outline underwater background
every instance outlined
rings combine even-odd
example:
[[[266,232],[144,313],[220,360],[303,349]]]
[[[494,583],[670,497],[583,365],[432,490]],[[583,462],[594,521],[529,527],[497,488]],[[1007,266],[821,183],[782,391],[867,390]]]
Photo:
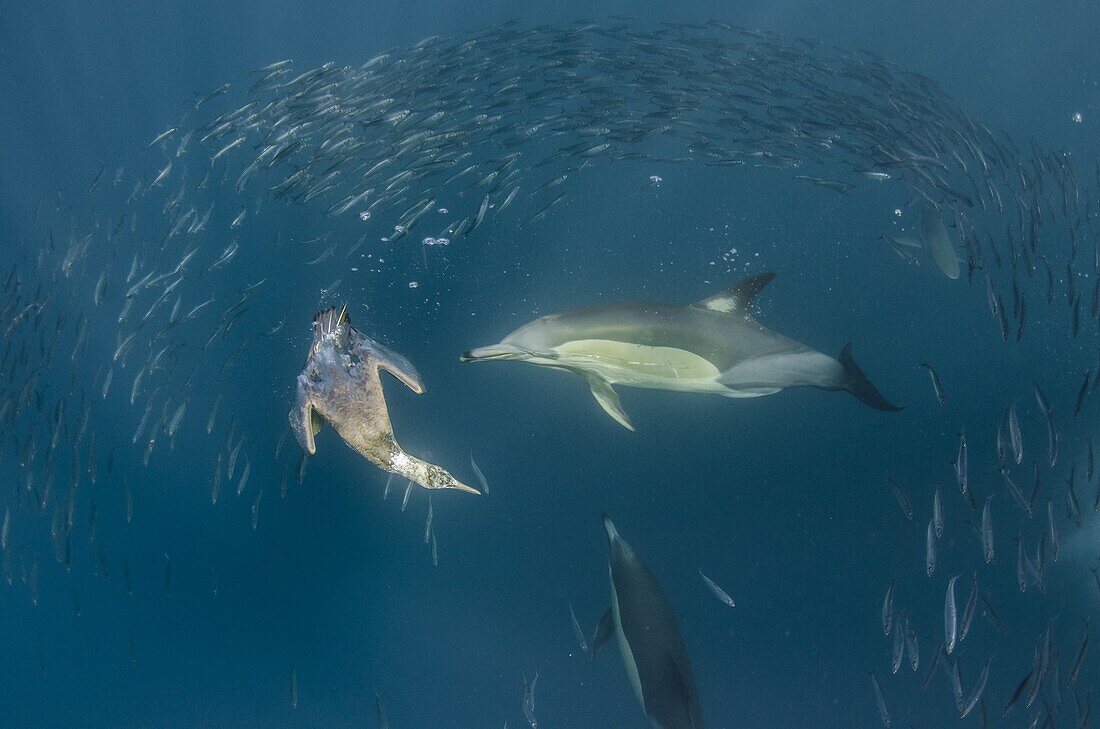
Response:
[[[393,727],[525,726],[524,687],[538,674],[535,709],[540,727],[641,727],[647,723],[613,647],[589,662],[573,634],[570,609],[587,635],[610,603],[604,511],[662,583],[684,635],[708,727],[876,727],[884,723],[868,673],[874,671],[894,726],[1027,725],[1087,726],[1100,668],[1093,645],[1080,657],[1088,619],[1100,611],[1100,481],[1087,463],[1100,405],[1081,379],[1100,376],[1095,290],[1099,268],[1100,7],[1088,2],[476,3],[200,3],[53,3],[0,5],[0,264],[4,337],[0,387],[0,484],[6,581],[0,584],[2,727],[343,727],[378,725],[378,696]],[[636,433],[605,416],[579,379],[515,364],[460,365],[458,355],[548,313],[625,299],[690,303],[769,270],[777,277],[755,302],[760,323],[832,357],[851,341],[856,362],[902,413],[875,412],[844,393],[798,388],[753,400],[620,388]],[[430,493],[396,482],[383,501],[387,476],[322,429],[316,455],[304,461],[286,423],[318,310],[345,304],[356,328],[410,358],[426,386],[421,397],[383,376],[394,430],[403,446],[476,486],[472,455],[491,488],[483,497],[447,491]],[[921,211],[932,203],[944,215],[963,273],[948,280],[921,248],[913,266],[882,237],[921,238]],[[981,595],[969,634],[921,688],[944,639],[945,591],[953,575],[961,613],[976,573]],[[1024,456],[1006,469],[1031,499],[1031,518],[1007,489],[996,445],[1010,406],[1018,415]],[[883,635],[883,601],[892,584],[897,623],[910,626],[920,647],[919,667],[890,670],[895,637]],[[990,661],[982,707],[963,719],[945,665],[955,662],[967,695]],[[928,577],[926,529],[939,484],[947,525]],[[368,169],[356,164],[391,158],[362,202],[336,213]],[[349,113],[345,147],[324,147],[331,115]],[[960,431],[968,438],[970,498],[956,483]],[[989,495],[996,559],[982,554],[983,506]],[[1038,386],[1050,403],[1059,455],[1052,460]],[[737,603],[724,606],[699,578],[700,569]],[[939,373],[947,404],[940,406],[922,361]],[[800,107],[790,84],[801,78],[815,103]],[[912,500],[908,519],[887,479]],[[425,160],[446,160],[446,173],[426,172]],[[1011,320],[1005,336],[990,303]],[[178,316],[211,299],[190,321]],[[425,145],[434,129],[454,134]]]

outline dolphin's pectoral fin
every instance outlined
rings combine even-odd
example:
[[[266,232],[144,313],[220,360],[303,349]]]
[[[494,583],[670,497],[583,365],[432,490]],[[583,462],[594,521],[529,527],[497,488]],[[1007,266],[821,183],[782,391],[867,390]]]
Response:
[[[775,278],[775,273],[768,272],[747,278],[719,293],[696,302],[694,306],[728,314],[748,314],[750,305],[758,293]]]
[[[365,360],[369,359],[373,360],[378,368],[386,371],[395,376],[411,390],[418,394],[422,394],[424,390],[419,374],[410,361],[402,355],[354,330],[353,335],[352,351],[361,358]]]
[[[621,405],[619,395],[607,381],[594,374],[585,374],[585,379],[589,386],[594,397],[607,414],[628,430],[634,431],[635,429]]]
[[[314,455],[316,451],[314,436],[321,430],[322,419],[314,410],[311,402],[304,388],[300,384],[297,390],[295,406],[291,410],[288,415],[291,428],[300,447],[310,455]]]
[[[610,638],[614,632],[613,617],[611,608],[609,608],[601,617],[595,628],[594,633],[589,645],[589,653],[588,658],[590,662],[594,661],[597,654],[600,649]]]

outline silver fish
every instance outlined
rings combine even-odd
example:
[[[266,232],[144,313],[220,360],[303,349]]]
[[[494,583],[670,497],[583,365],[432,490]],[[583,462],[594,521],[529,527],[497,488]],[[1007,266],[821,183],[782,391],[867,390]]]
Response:
[[[700,576],[710,591],[723,603],[730,607],[735,607],[735,604],[733,600],[723,589],[707,576],[699,569],[698,571]]]
[[[926,532],[926,572],[928,577],[932,577],[935,571],[936,565],[936,541],[934,524],[931,520],[928,524]]]
[[[522,704],[524,716],[532,729],[538,729],[538,722],[535,711],[535,689],[539,675],[537,672],[529,684],[524,676],[523,704]]]
[[[960,718],[964,718],[970,714],[978,703],[982,696],[987,685],[992,658],[991,656],[987,661],[978,679],[973,688],[969,697],[963,702],[960,711]]]
[[[884,598],[881,613],[881,618],[884,634],[889,636],[892,630],[894,621],[894,600],[895,582],[892,580]]]
[[[919,668],[920,662],[919,645],[915,629],[908,625],[907,619],[906,632],[906,650],[909,656],[911,670],[915,673]]]
[[[474,459],[471,450],[470,455],[470,459],[471,467],[475,474],[481,487],[482,493],[487,495],[489,492],[489,488],[485,477],[482,471],[476,463]]]
[[[956,479],[962,493],[966,494],[968,490],[968,451],[965,430],[962,430],[959,435],[959,441],[955,464]]]
[[[933,521],[935,534],[936,538],[942,538],[945,524],[943,507],[940,487],[938,483],[934,492],[933,503]]]
[[[894,633],[893,647],[891,657],[891,674],[897,674],[904,660],[906,644],[906,638],[908,630],[908,620],[907,617]]]
[[[1061,550],[1060,543],[1060,536],[1054,512],[1053,504],[1048,498],[1047,506],[1048,525],[1053,558],[1056,563],[1059,559]]]
[[[237,485],[236,494],[238,497],[245,491],[250,474],[250,461],[246,455],[245,459],[245,463],[239,480]]]
[[[1007,422],[1011,445],[1015,461],[1019,465],[1023,459],[1023,446],[1021,432],[1016,410],[1016,404],[1013,402],[1007,411]]]
[[[995,551],[993,535],[993,529],[990,508],[992,497],[987,497],[982,510],[981,529],[981,538],[983,550],[983,555],[986,563],[992,563],[995,559]]]
[[[928,371],[934,391],[934,393],[941,407],[945,407],[947,403],[946,396],[940,379],[938,374],[928,362],[922,362],[919,364]]]
[[[957,642],[958,632],[958,617],[955,593],[955,585],[959,575],[955,575],[950,580],[946,591],[945,600],[944,616],[945,638],[944,645],[945,651],[949,656],[953,651]]]
[[[976,570],[972,575],[971,588],[963,615],[959,630],[959,642],[962,642],[969,634],[973,619],[976,610],[979,594],[977,576]]]
[[[424,536],[424,543],[428,544],[432,534],[432,526],[434,514],[434,509],[431,495],[429,492],[428,505]]]
[[[156,136],[146,147],[151,147],[162,141],[166,139],[178,130],[176,129],[178,128],[172,127],[161,133]]]
[[[1055,428],[1054,418],[1050,404],[1037,383],[1034,384],[1036,399],[1045,417],[1048,430],[1049,464],[1052,469],[1056,463],[1058,452],[1058,443],[1059,439],[1056,427]]]
[[[1072,688],[1079,678],[1080,673],[1089,643],[1090,635],[1090,619],[1086,617],[1084,634],[1069,675],[1066,688]]]
[[[887,477],[887,481],[894,493],[900,507],[905,515],[907,520],[912,520],[913,516],[913,508],[910,499],[903,489],[892,478]]]
[[[891,719],[882,690],[874,673],[872,672],[868,674],[871,682],[876,703],[881,721],[886,729],[890,729],[891,725]]]
[[[572,629],[576,640],[583,656],[587,656],[589,651],[588,643],[576,617],[572,604],[569,602],[569,609]]]

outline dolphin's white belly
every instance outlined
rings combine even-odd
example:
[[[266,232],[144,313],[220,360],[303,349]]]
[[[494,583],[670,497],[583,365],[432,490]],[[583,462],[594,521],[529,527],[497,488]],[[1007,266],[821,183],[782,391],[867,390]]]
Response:
[[[721,393],[727,389],[716,380],[721,373],[713,363],[692,352],[672,347],[642,345],[619,341],[599,339],[585,339],[566,342],[553,348],[559,359],[547,363],[557,366],[565,366],[593,373],[610,383],[657,389],[684,391]]]

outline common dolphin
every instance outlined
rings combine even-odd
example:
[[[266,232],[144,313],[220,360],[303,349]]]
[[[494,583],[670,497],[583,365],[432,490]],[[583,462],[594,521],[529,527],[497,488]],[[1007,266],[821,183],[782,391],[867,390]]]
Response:
[[[660,302],[621,302],[594,306],[541,317],[508,334],[499,344],[475,348],[463,354],[460,361],[516,360],[577,373],[585,379],[599,405],[625,428],[634,429],[612,384],[674,391],[712,393],[736,398],[769,395],[789,387],[810,386],[828,390],[847,390],[863,403],[883,411],[901,410],[887,401],[855,364],[847,344],[836,360],[764,327],[754,319],[749,307],[753,299],[776,275],[770,272],[748,278],[717,294],[687,306]]]
[[[383,391],[379,370],[390,372],[414,392],[422,394],[424,389],[416,370],[406,358],[367,337],[352,327],[345,308],[338,313],[332,307],[314,316],[312,344],[305,368],[298,377],[296,402],[289,414],[290,425],[300,446],[312,456],[316,451],[315,436],[320,430],[323,421],[329,422],[348,445],[381,468],[404,477],[428,489],[452,488],[472,493],[479,491],[458,481],[447,470],[404,453],[394,436]]]
[[[690,663],[676,618],[657,580],[631,547],[620,536],[610,518],[605,513],[602,518],[609,545],[609,575],[611,590],[611,606],[601,621],[591,646],[592,656],[614,632],[625,668],[637,698],[654,729],[703,729],[703,721]]]

